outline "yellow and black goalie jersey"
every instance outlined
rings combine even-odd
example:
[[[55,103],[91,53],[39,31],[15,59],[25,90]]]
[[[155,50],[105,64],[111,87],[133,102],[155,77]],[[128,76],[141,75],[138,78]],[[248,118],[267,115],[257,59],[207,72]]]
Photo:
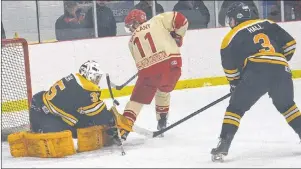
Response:
[[[79,74],[70,74],[69,76],[65,77],[58,81],[51,87],[49,91],[45,92],[43,95],[43,102],[51,113],[61,117],[63,121],[64,121],[73,127],[83,116],[94,116],[100,113],[105,109],[106,111],[106,106],[104,102],[100,99],[101,93],[100,88],[96,85],[89,81]]]
[[[293,37],[284,30],[277,24],[269,20],[257,19],[259,20],[252,20],[246,21],[240,24],[235,27],[227,34],[223,40],[221,47],[221,54],[222,64],[226,76],[229,81],[235,80],[240,78],[240,74],[246,65],[250,62],[264,63],[273,64],[277,64],[281,65],[288,66],[287,62],[291,59],[295,51],[296,46],[296,42]]]

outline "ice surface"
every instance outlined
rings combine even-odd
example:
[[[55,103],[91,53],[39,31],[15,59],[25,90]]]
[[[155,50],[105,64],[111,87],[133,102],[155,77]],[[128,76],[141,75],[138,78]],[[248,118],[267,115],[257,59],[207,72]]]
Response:
[[[247,112],[241,121],[240,127],[232,144],[229,154],[225,159],[225,163],[212,163],[210,152],[217,144],[220,131],[225,110],[228,103],[228,99],[190,119],[176,127],[165,133],[165,138],[148,139],[135,133],[131,133],[124,144],[126,155],[122,157],[119,147],[108,147],[97,151],[81,153],[75,155],[60,159],[22,158],[14,158],[10,156],[8,144],[2,142],[2,167],[51,168],[67,167],[70,168],[123,167],[142,167],[146,168],[173,167],[179,168],[196,167],[221,167],[225,168],[230,167],[267,167],[272,168],[297,167],[301,167],[301,146],[299,138],[287,124],[283,117],[273,106],[271,101],[266,94],[259,100],[251,110]],[[230,91],[228,86],[220,86],[216,87],[210,87],[175,91],[172,93],[169,123],[172,123],[178,120],[226,94]],[[155,110],[153,102],[151,105],[145,106],[137,120],[137,125],[152,130],[156,130]],[[294,80],[295,86],[295,101],[300,108],[301,106],[301,79]],[[121,104],[118,108],[121,111],[130,97],[117,98]],[[112,100],[105,100],[110,105]]]

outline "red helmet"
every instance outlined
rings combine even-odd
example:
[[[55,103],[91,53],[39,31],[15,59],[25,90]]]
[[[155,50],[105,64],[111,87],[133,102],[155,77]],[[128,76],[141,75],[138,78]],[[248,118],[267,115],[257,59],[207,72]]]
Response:
[[[126,27],[130,27],[135,23],[141,24],[147,21],[146,15],[144,11],[136,9],[135,9],[131,11],[130,11],[126,17],[125,18],[125,25]]]

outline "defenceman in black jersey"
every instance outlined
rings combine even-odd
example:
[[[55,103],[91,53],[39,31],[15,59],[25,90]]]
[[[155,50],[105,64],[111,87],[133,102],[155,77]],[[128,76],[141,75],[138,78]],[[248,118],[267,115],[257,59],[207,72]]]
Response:
[[[211,151],[213,161],[218,160],[223,160],[223,156],[227,155],[234,136],[238,129],[242,117],[264,94],[268,93],[278,111],[285,117],[287,122],[298,135],[301,139],[301,113],[294,101],[294,96],[292,76],[288,63],[291,59],[295,51],[296,45],[295,39],[278,25],[270,20],[252,18],[249,7],[239,1],[230,6],[227,12],[227,16],[229,19],[229,24],[232,29],[225,37],[221,46],[221,56],[223,69],[230,84],[232,94],[229,105],[226,110],[224,118],[218,146]]]
[[[42,91],[37,93],[33,97],[29,114],[31,128],[31,132],[19,132],[8,136],[8,142],[10,143],[11,153],[14,157],[26,156],[45,157],[61,157],[74,154],[75,152],[72,138],[77,138],[78,152],[95,150],[100,148],[106,144],[108,140],[108,134],[113,137],[117,137],[117,128],[132,131],[127,123],[127,119],[117,112],[115,106],[108,110],[105,103],[100,98],[101,94],[101,90],[98,85],[103,74],[98,63],[94,61],[88,61],[80,66],[79,73],[69,75],[59,80],[47,91]]]

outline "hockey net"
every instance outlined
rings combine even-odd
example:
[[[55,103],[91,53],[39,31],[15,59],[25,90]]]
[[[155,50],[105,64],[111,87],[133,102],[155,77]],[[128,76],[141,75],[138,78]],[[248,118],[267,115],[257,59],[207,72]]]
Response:
[[[30,129],[29,120],[29,108],[32,96],[29,60],[28,44],[26,40],[22,38],[16,39],[3,39],[1,47],[1,115],[2,133],[1,131],[2,140],[6,140],[6,139],[9,134],[21,131],[26,131]]]

